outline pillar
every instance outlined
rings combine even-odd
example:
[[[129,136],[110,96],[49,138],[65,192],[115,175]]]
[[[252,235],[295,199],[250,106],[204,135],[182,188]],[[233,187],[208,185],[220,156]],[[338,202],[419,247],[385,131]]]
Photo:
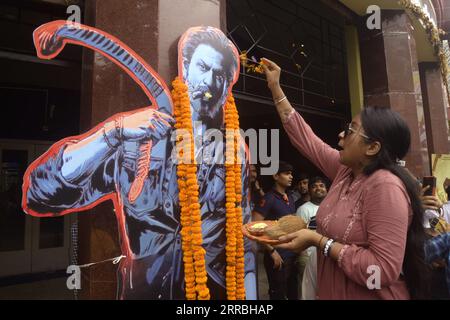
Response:
[[[434,62],[424,62],[419,64],[424,110],[427,138],[427,142],[430,154],[446,154],[450,153],[449,131],[447,115],[448,106],[447,93],[443,83],[442,76],[439,64]]]
[[[408,15],[403,10],[381,10],[382,30],[369,30],[364,23],[360,27],[360,42],[365,106],[372,106],[376,105],[389,107],[401,114],[408,124],[411,131],[411,148],[406,158],[408,169],[417,176],[429,175],[430,171],[428,150],[418,64],[416,50],[416,45],[412,30],[412,24]]]

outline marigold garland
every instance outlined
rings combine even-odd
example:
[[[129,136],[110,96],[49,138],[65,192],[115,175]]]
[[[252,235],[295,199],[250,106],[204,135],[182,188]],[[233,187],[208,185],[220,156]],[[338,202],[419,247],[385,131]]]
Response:
[[[237,110],[233,96],[229,94],[225,107],[226,143],[226,162],[225,166],[226,172],[226,208],[227,222],[226,226],[227,238],[226,252],[227,260],[227,296],[230,301],[236,299],[241,300],[245,299],[244,270],[244,241],[241,227],[243,223],[241,202],[242,202],[241,160],[239,156],[240,146],[239,119]]]
[[[202,246],[201,220],[199,200],[199,189],[196,177],[197,169],[194,157],[193,132],[189,99],[188,96],[187,86],[177,78],[173,82],[173,96],[176,134],[177,150],[177,171],[179,191],[179,198],[181,210],[180,220],[182,227],[181,232],[184,268],[185,274],[185,286],[186,298],[189,300],[210,300],[210,295],[207,285],[207,274],[205,264],[205,251]],[[183,153],[188,150],[188,155]]]
[[[205,251],[202,246],[201,219],[199,200],[199,190],[196,173],[197,167],[194,156],[193,134],[190,104],[187,87],[184,82],[177,78],[173,81],[173,88],[172,92],[177,133],[176,139],[177,161],[177,171],[181,212],[181,229],[183,257],[185,276],[185,283],[186,298],[190,300],[201,299],[210,299],[210,294],[207,285],[207,274],[205,266]],[[241,230],[242,222],[242,210],[241,206],[242,196],[241,166],[239,156],[240,137],[239,132],[239,119],[234,100],[230,93],[225,106],[226,148],[225,180],[226,196],[226,274],[226,284],[227,296],[228,300],[245,299],[244,270],[244,238]],[[183,154],[187,150],[189,154]]]

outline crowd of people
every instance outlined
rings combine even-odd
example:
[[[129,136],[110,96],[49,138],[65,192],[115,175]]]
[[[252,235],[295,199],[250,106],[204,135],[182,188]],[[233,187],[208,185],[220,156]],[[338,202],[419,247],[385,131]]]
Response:
[[[389,108],[377,107],[365,107],[338,136],[340,151],[332,148],[315,135],[312,129],[292,106],[282,90],[279,82],[281,70],[274,62],[264,59],[263,68],[279,115],[292,144],[301,154],[315,164],[324,175],[311,177],[286,162],[280,161],[278,171],[273,177],[273,186],[264,190],[259,182],[257,166],[251,166],[251,193],[253,220],[277,220],[286,215],[297,215],[305,221],[307,228],[280,238],[281,244],[274,246],[265,244],[260,246],[264,256],[264,266],[268,281],[270,299],[276,300],[351,299],[450,299],[450,179],[446,179],[443,186],[449,201],[442,203],[436,195],[425,193],[429,187],[422,188],[421,180],[411,174],[401,161],[406,155],[410,146],[410,132],[406,123],[399,114]],[[294,173],[297,178],[294,184]]]

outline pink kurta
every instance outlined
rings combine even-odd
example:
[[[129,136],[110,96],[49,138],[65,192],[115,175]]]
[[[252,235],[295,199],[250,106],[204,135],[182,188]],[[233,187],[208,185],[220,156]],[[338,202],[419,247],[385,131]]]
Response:
[[[368,177],[362,174],[353,179],[351,169],[339,163],[340,156],[338,151],[332,148],[315,135],[310,127],[297,112],[292,112],[284,125],[292,143],[298,150],[321,170],[333,182],[327,196],[320,205],[317,215],[318,232],[345,245],[337,262],[331,258],[318,253],[317,299],[410,299],[406,284],[401,275],[408,228],[412,215],[412,211],[406,190],[400,179],[388,171],[380,169]],[[367,282],[374,269],[380,270],[380,289],[368,289]],[[369,280],[370,284],[376,283]]]

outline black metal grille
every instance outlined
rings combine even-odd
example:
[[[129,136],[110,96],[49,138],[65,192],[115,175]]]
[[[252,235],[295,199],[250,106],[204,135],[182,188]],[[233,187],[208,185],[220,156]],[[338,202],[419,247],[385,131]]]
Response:
[[[258,61],[262,56],[275,61],[283,70],[281,81],[283,89],[294,106],[301,109],[308,109],[337,115],[341,117],[349,114],[350,105],[349,100],[343,19],[326,7],[321,11],[319,1],[303,1],[285,0],[281,1],[269,0],[227,0],[227,15],[228,35],[238,48],[240,52],[247,51],[248,58],[254,58]],[[241,66],[241,76],[233,91],[240,96],[245,96],[249,98],[266,100],[271,98],[265,82],[264,75],[253,73],[247,73],[245,68]]]

